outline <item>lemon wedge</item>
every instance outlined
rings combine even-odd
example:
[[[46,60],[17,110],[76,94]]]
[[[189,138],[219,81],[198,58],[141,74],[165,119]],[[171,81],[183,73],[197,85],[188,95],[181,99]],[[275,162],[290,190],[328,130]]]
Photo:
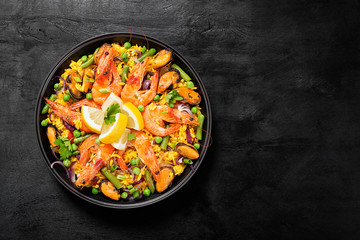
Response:
[[[126,128],[120,138],[116,141],[111,144],[113,147],[119,150],[123,150],[127,147],[126,146],[128,139],[128,135],[131,131],[131,130]]]
[[[101,135],[100,133],[99,140],[102,142],[106,144],[110,144],[118,140],[124,132],[127,125],[128,119],[126,115],[121,113],[117,113],[115,116],[115,122],[114,122],[110,124],[104,124],[101,130]]]
[[[86,106],[82,106],[81,111],[82,116],[84,123],[88,129],[89,128],[92,131],[99,134],[101,131],[104,120],[104,112],[101,110],[91,107]]]
[[[111,93],[105,101],[101,107],[104,112],[106,112],[107,109],[113,104],[114,104],[118,103],[121,110],[121,108],[123,103],[121,99],[113,93]]]
[[[128,116],[127,128],[129,128],[137,130],[142,130],[144,127],[144,123],[143,118],[140,112],[132,103],[128,102],[124,104],[123,103],[121,110],[122,113]]]

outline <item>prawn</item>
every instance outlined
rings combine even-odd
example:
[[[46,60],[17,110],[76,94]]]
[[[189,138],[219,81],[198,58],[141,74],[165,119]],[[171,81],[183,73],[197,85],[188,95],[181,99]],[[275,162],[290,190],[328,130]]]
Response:
[[[82,119],[81,113],[76,111],[74,111],[69,107],[67,107],[58,103],[52,101],[46,98],[45,99],[49,106],[57,116],[58,116],[63,120],[69,124],[73,126],[77,125],[76,124],[76,122],[80,121],[81,125],[80,126],[80,130],[84,131],[89,133],[92,132],[91,130],[87,128]]]
[[[98,66],[95,72],[95,81],[91,90],[92,95],[93,99],[97,104],[102,105],[109,96],[112,91],[116,96],[120,96],[122,89],[122,82],[116,67],[114,63],[113,58],[115,54],[115,50],[112,46],[108,44],[104,44],[94,58]]]
[[[183,112],[165,105],[160,105],[162,106],[157,106],[152,110],[147,106],[143,112],[144,126],[146,130],[155,135],[162,137],[173,133],[178,130],[181,126],[181,124],[187,124],[193,126],[200,125],[193,116],[186,112]],[[175,123],[168,128],[165,128],[165,124],[164,121],[171,123]]]
[[[80,164],[84,165],[88,159],[89,155],[89,152],[93,152],[94,156],[93,160],[88,162],[79,174],[76,182],[74,183],[77,185],[81,185],[85,186],[87,184],[93,179],[103,166],[110,162],[112,152],[114,151],[114,147],[109,144],[101,144],[99,145],[95,143],[96,138],[100,135],[94,134],[85,140],[80,147],[81,157],[79,161]]]
[[[144,132],[134,130],[131,132],[135,133],[135,137],[134,144],[136,150],[141,161],[145,164],[152,174],[152,175],[156,182],[156,188],[159,193],[165,190],[171,183],[174,177],[173,171],[169,172],[169,169],[166,168],[160,169],[160,167],[150,142],[147,136]]]
[[[153,100],[156,95],[159,80],[159,76],[157,72],[154,73],[151,78],[151,85],[149,90],[140,90],[142,86],[143,81],[150,58],[148,57],[143,60],[143,61],[138,63],[134,67],[129,75],[128,81],[123,90],[121,94],[121,99],[125,102],[130,102],[137,107],[140,105],[146,106]]]

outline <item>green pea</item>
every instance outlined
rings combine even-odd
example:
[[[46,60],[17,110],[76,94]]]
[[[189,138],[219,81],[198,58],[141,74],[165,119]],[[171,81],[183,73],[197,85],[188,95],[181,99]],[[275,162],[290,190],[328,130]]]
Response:
[[[125,49],[129,49],[131,47],[131,43],[127,42],[125,42],[124,45]]]
[[[74,137],[76,137],[76,138],[81,136],[81,132],[78,130],[74,130],[73,133]]]
[[[193,146],[197,149],[201,148],[200,147],[200,144],[199,143],[195,143]]]
[[[97,193],[98,195],[99,191],[98,189],[93,187],[92,190],[92,194],[96,195]]]
[[[140,192],[138,191],[136,191],[133,193],[133,197],[134,199],[139,197],[140,196]]]
[[[142,53],[145,53],[147,49],[144,45],[141,50]]]
[[[135,159],[136,165],[139,165],[140,161],[139,157],[138,157]]]
[[[87,61],[88,59],[89,58],[85,55],[81,57],[81,60],[83,63]]]
[[[114,164],[115,165],[112,165],[110,169],[111,171],[115,171],[117,168],[118,167]]]
[[[192,107],[191,110],[192,113],[197,113],[197,107]]]
[[[134,166],[136,165],[136,159],[131,159],[130,164]]]
[[[150,79],[151,76],[148,74],[147,75],[147,79]]]
[[[92,100],[92,93],[87,93],[86,95],[86,99],[91,100]]]
[[[135,175],[139,175],[141,170],[139,169],[141,168],[136,167],[134,169],[133,167],[133,172]]]
[[[126,199],[128,197],[128,193],[127,192],[123,192],[121,195],[121,198]]]
[[[98,136],[95,141],[95,144],[96,142],[99,146],[101,143],[100,141]]]
[[[63,165],[66,167],[69,167],[71,164],[70,160],[66,159],[63,161]]]
[[[128,57],[128,54],[124,52],[119,56],[123,59],[126,58]]]
[[[193,88],[194,86],[193,82],[191,81],[187,81],[186,83],[186,87],[189,88]]]
[[[160,98],[159,94],[158,96],[157,94],[154,98],[154,101],[158,101]]]
[[[138,108],[139,111],[142,112],[144,111],[144,106],[143,105],[139,105]]]
[[[72,144],[71,146],[74,152],[75,151],[78,149],[78,148],[76,144]]]
[[[48,122],[45,118],[42,122],[41,120],[41,126],[46,127],[48,124]]]
[[[147,188],[145,190],[144,188],[143,194],[146,196],[150,196],[151,195],[151,191]]]
[[[65,94],[63,97],[64,102],[65,101],[69,101],[70,99],[70,95],[69,94]]]
[[[54,89],[55,91],[59,90],[62,86],[60,83],[57,83],[54,85]]]
[[[155,142],[159,144],[161,143],[163,139],[161,139],[163,138],[158,136],[156,137],[155,138]]]

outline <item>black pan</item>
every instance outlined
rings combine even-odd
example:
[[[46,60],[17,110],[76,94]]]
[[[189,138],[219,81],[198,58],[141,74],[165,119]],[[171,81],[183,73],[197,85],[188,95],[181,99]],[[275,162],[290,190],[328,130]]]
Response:
[[[52,155],[48,140],[46,134],[46,129],[40,125],[41,121],[47,117],[40,113],[45,104],[44,97],[49,97],[53,92],[53,87],[55,83],[54,76],[61,75],[65,69],[69,66],[71,60],[77,60],[82,56],[93,52],[98,47],[105,43],[117,42],[122,43],[129,41],[130,33],[110,33],[89,39],[79,44],[66,53],[55,65],[49,73],[42,85],[38,97],[35,112],[36,133],[40,149],[43,155],[47,167],[59,182],[72,193],[81,198],[94,204],[105,207],[122,209],[135,208],[152,204],[160,201],[168,197],[173,194],[189,181],[199,167],[201,163],[204,159],[207,147],[200,147],[200,158],[194,161],[194,171],[188,166],[181,176],[175,177],[172,186],[162,193],[156,193],[148,197],[144,197],[137,201],[127,201],[123,200],[117,201],[108,198],[101,194],[95,195],[91,194],[91,188],[83,188],[82,190],[77,187],[68,179],[65,171],[61,166],[55,165],[53,169],[49,166],[56,160]],[[198,91],[202,98],[201,104],[202,112],[206,116],[204,127],[203,139],[200,143],[203,145],[208,146],[210,141],[211,127],[211,112],[209,99],[204,86],[199,76],[187,60],[179,53],[175,49],[164,43],[151,37],[147,37],[149,44],[149,48],[154,48],[158,51],[165,48],[173,50],[174,54],[174,58],[173,62],[177,64],[191,77],[194,84],[198,87]],[[147,45],[145,37],[137,34],[132,34],[131,43],[141,45]]]

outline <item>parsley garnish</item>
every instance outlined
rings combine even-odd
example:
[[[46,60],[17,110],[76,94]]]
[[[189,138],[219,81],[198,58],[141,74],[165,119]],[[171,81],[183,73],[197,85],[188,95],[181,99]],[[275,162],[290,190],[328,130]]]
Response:
[[[112,123],[115,122],[115,114],[119,113],[120,111],[120,107],[118,103],[114,104],[113,104],[108,108],[107,109],[104,119],[105,124],[107,125]]]
[[[135,133],[131,133],[133,134],[128,134],[128,140],[130,141],[135,139]]]
[[[165,101],[166,100],[168,106],[173,107],[174,107],[174,103],[177,101],[179,101],[183,100],[183,97],[180,95],[179,94],[176,90],[174,90],[170,91],[165,97]]]
[[[60,155],[60,159],[63,160],[70,158],[73,154],[71,143],[71,140],[68,139],[64,137],[60,136],[59,135],[55,141],[54,140],[55,145],[60,146],[59,151]]]

